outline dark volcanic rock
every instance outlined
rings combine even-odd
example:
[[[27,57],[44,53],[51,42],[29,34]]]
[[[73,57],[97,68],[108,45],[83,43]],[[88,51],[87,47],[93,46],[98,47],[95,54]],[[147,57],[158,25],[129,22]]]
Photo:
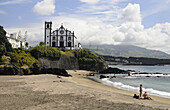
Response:
[[[107,78],[106,76],[102,75],[100,75],[100,79]]]
[[[15,69],[12,68],[14,67],[3,67],[5,68],[0,68],[0,75],[13,75],[17,74]]]
[[[40,70],[36,70],[33,68],[29,70],[33,71],[32,72],[32,74],[52,74],[57,75],[68,76],[72,76],[70,75],[69,75],[65,69],[51,68],[41,68]]]
[[[84,65],[83,63],[79,63],[79,69],[82,70],[95,71],[101,71],[105,70],[108,66],[104,61],[102,62],[86,63]]]
[[[117,74],[115,73],[119,74],[124,73],[128,73],[128,71],[123,70],[116,68],[110,68],[109,66],[109,68],[99,72],[100,73],[105,74],[110,73]]]

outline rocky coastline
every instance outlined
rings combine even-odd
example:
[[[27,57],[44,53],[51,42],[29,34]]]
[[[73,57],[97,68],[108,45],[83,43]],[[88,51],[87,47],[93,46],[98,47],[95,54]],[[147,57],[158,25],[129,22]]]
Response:
[[[110,67],[106,69],[102,71],[101,71],[98,73],[96,74],[100,74],[100,79],[105,78],[110,78],[123,77],[127,76],[140,77],[158,77],[156,78],[163,77],[170,77],[170,74],[160,73],[152,73],[142,72],[131,70],[124,70],[117,68],[112,68]],[[93,76],[95,75],[94,73]]]

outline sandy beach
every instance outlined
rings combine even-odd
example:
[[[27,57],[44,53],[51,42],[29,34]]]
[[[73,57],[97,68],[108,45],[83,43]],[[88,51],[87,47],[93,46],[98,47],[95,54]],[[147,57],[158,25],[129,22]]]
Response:
[[[59,79],[56,75],[44,74],[40,75],[20,76],[0,76],[0,106],[1,110],[137,110],[135,109],[142,110],[149,110],[170,109],[170,99],[155,96],[151,96],[153,100],[143,100],[135,99],[132,97],[134,93],[129,91],[126,91],[107,86],[94,81],[86,76],[90,72],[81,70],[75,71],[71,70],[67,70],[68,73],[72,75],[72,77],[62,77],[62,75]]]

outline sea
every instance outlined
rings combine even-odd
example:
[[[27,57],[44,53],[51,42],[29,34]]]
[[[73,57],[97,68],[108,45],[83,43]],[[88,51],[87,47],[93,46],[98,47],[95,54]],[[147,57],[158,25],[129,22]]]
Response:
[[[168,98],[170,98],[170,65],[158,66],[137,66],[129,65],[131,66],[123,65],[109,65],[109,67],[122,69],[125,70],[133,70],[136,72],[146,72],[151,74],[144,74],[124,75],[118,75],[115,77],[114,78],[112,77],[116,75],[114,74],[105,74],[110,77],[102,79],[101,78],[100,82],[106,85],[129,91],[138,92],[139,92],[139,87],[141,83],[143,86],[143,92],[147,92],[149,95],[153,95]],[[162,74],[158,74],[159,73],[163,73]],[[158,73],[157,74],[153,74],[156,73]],[[97,77],[99,77],[98,75]]]

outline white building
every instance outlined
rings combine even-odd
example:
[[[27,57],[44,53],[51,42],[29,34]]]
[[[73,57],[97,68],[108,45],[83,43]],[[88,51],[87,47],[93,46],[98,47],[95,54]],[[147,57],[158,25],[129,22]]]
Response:
[[[7,34],[6,36],[9,42],[10,44],[11,42],[12,48],[22,48],[20,47],[25,48],[26,39],[25,41],[25,39],[17,39],[17,34],[15,33],[11,34]]]
[[[76,38],[77,39],[74,34],[74,32],[72,32],[64,28],[62,24],[61,27],[59,29],[52,31],[52,22],[45,22],[45,32],[44,41],[46,45],[47,46],[56,47],[64,49],[70,49],[81,48],[81,44],[76,42]]]

